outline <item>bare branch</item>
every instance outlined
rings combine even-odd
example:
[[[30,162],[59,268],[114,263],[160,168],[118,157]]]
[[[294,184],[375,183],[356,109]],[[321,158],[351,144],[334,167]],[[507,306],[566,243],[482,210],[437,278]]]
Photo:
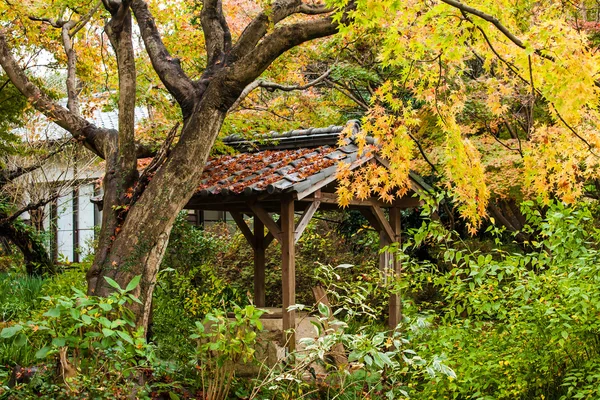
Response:
[[[49,197],[45,198],[33,203],[29,203],[16,211],[10,215],[0,220],[0,226],[5,226],[10,224],[16,220],[20,216],[24,213],[30,211],[35,210],[39,208],[60,197],[60,193],[57,192]]]
[[[330,74],[332,70],[329,68],[326,72],[315,79],[303,85],[283,85],[272,82],[261,80],[257,80],[248,85],[242,92],[239,97],[229,110],[236,110],[244,99],[255,89],[259,87],[265,88],[270,91],[279,90],[288,92],[298,90],[305,90],[320,83],[326,79]]]
[[[49,25],[55,28],[61,28],[69,21],[60,20],[56,20],[52,18],[29,16],[29,19],[33,21],[41,22]]]
[[[526,45],[495,17],[482,11],[467,5],[455,0],[440,0],[443,2],[462,11],[463,13],[468,13],[476,16],[492,24],[512,42],[519,47],[526,50]],[[552,61],[556,61],[553,57],[542,53],[540,50],[536,49],[534,52],[541,57]]]
[[[41,168],[46,161],[56,155],[62,152],[65,148],[67,144],[71,143],[71,139],[64,141],[58,145],[55,149],[50,152],[46,154],[34,163],[30,165],[26,166],[20,165],[16,168],[11,170],[3,171],[0,175],[0,187],[4,186],[6,183],[18,178],[26,174]]]

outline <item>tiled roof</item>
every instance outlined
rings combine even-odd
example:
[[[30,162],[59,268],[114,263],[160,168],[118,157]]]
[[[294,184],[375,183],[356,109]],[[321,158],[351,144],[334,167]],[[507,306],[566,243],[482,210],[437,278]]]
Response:
[[[242,194],[249,195],[264,193],[302,192],[334,176],[339,162],[343,162],[358,165],[373,157],[373,153],[359,155],[357,146],[347,139],[344,146],[336,145],[344,126],[332,126],[327,128],[299,130],[283,133],[271,133],[256,141],[245,140],[232,136],[225,138],[224,143],[246,152],[232,156],[228,155],[211,158],[206,164],[198,191],[199,196]],[[358,125],[352,121],[352,129],[358,129]]]

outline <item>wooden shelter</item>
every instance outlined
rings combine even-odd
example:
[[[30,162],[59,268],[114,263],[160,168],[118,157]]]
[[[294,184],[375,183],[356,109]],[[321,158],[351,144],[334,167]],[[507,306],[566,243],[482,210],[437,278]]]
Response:
[[[258,140],[245,140],[233,135],[224,139],[226,144],[240,151],[238,155],[228,155],[211,158],[207,163],[199,189],[186,206],[187,209],[222,211],[229,212],[254,251],[254,302],[257,307],[265,306],[265,251],[273,239],[279,241],[282,251],[283,331],[292,331],[295,326],[295,311],[287,309],[295,303],[295,246],[316,211],[338,209],[336,190],[336,173],[338,162],[348,163],[353,170],[370,161],[387,166],[384,160],[378,157],[376,151],[371,151],[367,154],[359,154],[357,145],[348,139],[340,147],[339,140],[344,126],[332,126],[325,128],[316,128],[264,135]],[[425,191],[426,186],[418,176],[411,174],[411,191],[405,196],[388,204],[376,198],[350,201],[349,209],[358,209],[380,234],[380,247],[400,240],[401,225],[400,218],[400,209],[418,207],[421,201],[412,194]],[[397,295],[392,295],[389,304],[389,326],[394,329],[401,320],[401,302]],[[380,268],[400,273],[400,264],[388,254],[381,254],[380,259]],[[290,350],[294,348],[296,342],[293,333],[285,340]],[[357,133],[360,128],[357,122],[351,121],[347,127]],[[253,218],[253,230],[247,223],[244,214]],[[271,214],[279,214],[279,219],[275,220]],[[377,150],[374,141],[370,139],[370,144]],[[301,215],[295,222],[295,212]],[[265,226],[269,232],[265,236]]]

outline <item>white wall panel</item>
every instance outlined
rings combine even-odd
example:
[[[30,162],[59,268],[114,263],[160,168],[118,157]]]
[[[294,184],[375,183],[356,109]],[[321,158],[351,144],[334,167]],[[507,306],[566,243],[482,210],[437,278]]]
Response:
[[[71,192],[57,199],[57,249],[59,257],[63,256],[67,261],[72,261],[74,257],[73,234],[73,197]]]
[[[79,189],[78,208],[78,225],[79,233],[78,237],[79,241],[78,245],[80,253],[80,260],[94,250],[91,246],[94,239],[94,212],[95,205],[90,201],[94,194],[94,184],[87,184],[85,185],[81,185]]]

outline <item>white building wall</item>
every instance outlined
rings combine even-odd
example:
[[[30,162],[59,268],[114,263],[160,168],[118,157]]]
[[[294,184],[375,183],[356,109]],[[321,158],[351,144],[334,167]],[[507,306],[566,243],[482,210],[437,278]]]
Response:
[[[90,201],[94,194],[94,184],[86,184],[80,186],[79,190],[78,205],[78,243],[80,259],[93,252],[94,229],[95,221],[95,205]]]
[[[73,196],[72,191],[57,199],[56,243],[58,256],[59,260],[69,261],[69,262],[74,260],[74,249],[73,202]]]

